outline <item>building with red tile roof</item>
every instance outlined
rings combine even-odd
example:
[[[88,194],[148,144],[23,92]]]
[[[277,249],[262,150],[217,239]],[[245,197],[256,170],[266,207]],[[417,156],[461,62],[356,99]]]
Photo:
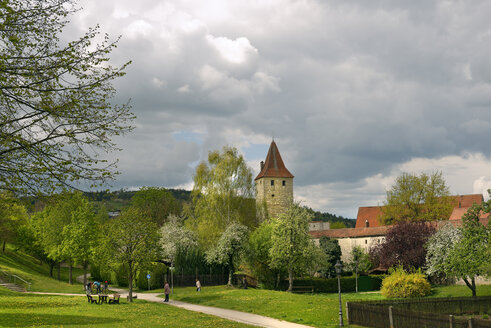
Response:
[[[355,228],[370,227],[376,227],[381,226],[380,219],[383,213],[383,206],[369,206],[367,207],[359,207]],[[460,220],[470,207],[475,203],[479,205],[484,201],[482,194],[471,194],[469,195],[462,195],[452,196],[455,201],[455,206],[448,220]],[[483,214],[480,218],[487,218],[490,214]]]

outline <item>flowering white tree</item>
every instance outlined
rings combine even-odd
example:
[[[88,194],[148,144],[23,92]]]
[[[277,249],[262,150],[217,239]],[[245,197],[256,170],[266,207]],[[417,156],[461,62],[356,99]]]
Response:
[[[248,229],[246,226],[236,223],[232,223],[225,230],[218,241],[217,245],[206,253],[206,259],[208,263],[215,263],[225,265],[228,267],[229,274],[228,285],[232,287],[232,276],[235,270],[236,264],[245,250],[246,243],[248,239]]]
[[[430,237],[425,246],[427,250],[426,259],[426,273],[430,276],[444,276],[449,277],[450,269],[448,265],[448,258],[450,253],[454,246],[461,236],[460,230],[454,227],[451,223],[447,223],[434,234]]]
[[[160,229],[160,244],[162,248],[162,254],[164,259],[169,259],[174,262],[179,251],[187,251],[198,246],[197,239],[195,233],[186,228],[183,224],[184,219],[174,215],[169,215],[168,220]]]

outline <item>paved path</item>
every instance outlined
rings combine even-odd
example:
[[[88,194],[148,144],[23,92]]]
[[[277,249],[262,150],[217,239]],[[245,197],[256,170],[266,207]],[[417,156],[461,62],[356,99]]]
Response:
[[[163,303],[164,299],[160,297],[161,293],[138,293],[136,298],[152,302],[162,303],[192,311],[199,312],[224,318],[230,320],[256,326],[270,328],[311,328],[311,326],[302,325],[259,315],[249,313],[226,309],[180,302],[180,301],[171,300],[167,303]],[[128,291],[124,289],[110,287],[110,290],[120,293],[122,298],[128,296]],[[83,276],[76,277],[77,281],[83,281]],[[48,293],[57,295],[59,293]],[[73,296],[78,294],[69,294]]]

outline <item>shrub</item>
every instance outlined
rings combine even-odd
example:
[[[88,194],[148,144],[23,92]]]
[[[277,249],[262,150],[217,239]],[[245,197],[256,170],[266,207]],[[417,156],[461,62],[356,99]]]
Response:
[[[147,290],[150,286],[150,289],[154,289],[163,288],[166,279],[167,267],[162,263],[155,262],[151,264],[145,269],[139,270],[136,280],[136,286],[142,290]],[[147,278],[147,274],[152,275],[149,282]]]
[[[295,279],[293,286],[313,286],[316,293],[337,293],[338,289],[337,278],[305,278],[301,279]],[[358,291],[366,291],[379,290],[382,279],[382,276],[358,276]],[[355,292],[356,286],[355,276],[351,276],[349,277],[341,277],[340,281],[342,292]],[[280,289],[286,290],[288,286],[288,282],[285,280],[281,282]]]
[[[406,273],[403,268],[400,266],[395,269],[391,270],[391,274],[383,280],[381,291],[382,295],[389,298],[402,298],[423,297],[429,294],[431,290],[430,284],[420,270],[413,273]]]

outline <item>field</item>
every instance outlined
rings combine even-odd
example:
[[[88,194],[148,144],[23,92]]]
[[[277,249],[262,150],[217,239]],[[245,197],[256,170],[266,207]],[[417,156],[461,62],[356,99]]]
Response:
[[[151,303],[138,300],[131,304],[121,299],[121,304],[117,305],[101,304],[103,305],[89,304],[84,296],[55,296],[14,293],[0,287],[0,327],[44,327],[48,326],[93,327],[203,327],[220,328],[224,327],[243,328],[250,326],[203,314],[188,311],[158,303]]]

